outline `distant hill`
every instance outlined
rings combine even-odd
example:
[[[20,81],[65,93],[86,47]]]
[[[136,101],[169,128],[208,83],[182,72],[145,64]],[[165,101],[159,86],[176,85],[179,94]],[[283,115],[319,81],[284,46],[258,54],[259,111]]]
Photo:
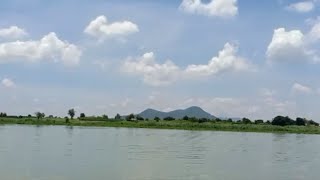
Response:
[[[176,110],[168,112],[164,112],[152,109],[147,109],[139,114],[138,115],[144,118],[153,119],[156,117],[158,117],[162,119],[166,117],[172,117],[176,119],[181,119],[185,116],[199,118],[205,118],[212,119],[216,118],[216,117],[208,113],[199,107],[194,106],[186,109]]]

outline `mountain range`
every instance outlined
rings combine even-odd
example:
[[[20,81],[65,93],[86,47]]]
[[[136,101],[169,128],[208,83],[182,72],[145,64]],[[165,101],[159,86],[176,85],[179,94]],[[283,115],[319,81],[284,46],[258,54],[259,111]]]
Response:
[[[151,119],[155,119],[153,118],[158,117],[161,119],[168,117],[172,117],[176,119],[181,119],[185,116],[199,118],[215,119],[216,117],[205,111],[199,107],[195,106],[193,106],[186,109],[181,109],[168,112],[164,112],[152,109],[147,109],[142,112],[139,114],[138,115],[146,119],[146,118]]]

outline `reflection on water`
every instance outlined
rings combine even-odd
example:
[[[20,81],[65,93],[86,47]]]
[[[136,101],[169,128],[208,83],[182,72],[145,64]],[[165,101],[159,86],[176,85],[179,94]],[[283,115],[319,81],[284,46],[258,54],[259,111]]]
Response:
[[[317,179],[320,174],[317,169],[320,165],[320,154],[318,150],[320,146],[319,135],[286,134],[243,133],[229,132],[192,131],[170,130],[138,129],[114,128],[69,127],[59,126],[25,126],[11,125],[9,126],[0,126],[0,179],[21,180],[85,180],[89,179],[94,180],[106,179],[123,180],[219,180],[271,180],[312,180]]]

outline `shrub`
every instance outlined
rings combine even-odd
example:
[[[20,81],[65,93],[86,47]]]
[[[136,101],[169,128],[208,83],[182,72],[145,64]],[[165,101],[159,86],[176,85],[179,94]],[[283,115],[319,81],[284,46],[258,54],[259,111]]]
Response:
[[[70,122],[69,119],[70,118],[66,116],[65,118],[65,122],[68,123]]]
[[[159,123],[160,119],[159,117],[155,117],[154,119],[157,123],[158,121]]]
[[[319,123],[316,122],[312,120],[310,120],[309,123],[310,125],[319,126]]]
[[[296,117],[296,125],[301,126],[305,126],[306,124],[305,120],[306,122],[306,120],[302,118],[298,117],[297,119]]]
[[[274,118],[272,122],[272,125],[284,126],[291,125],[295,125],[296,123],[295,121],[291,119],[287,116],[286,117],[282,116],[278,116]]]
[[[251,120],[247,118],[243,118],[242,121],[242,123],[247,124],[251,124]]]
[[[108,120],[110,118],[106,115],[104,115],[101,117],[105,120]]]
[[[80,118],[85,118],[86,117],[85,113],[80,113]]]
[[[142,121],[144,120],[144,118],[140,116],[137,116],[137,120]]]
[[[172,117],[171,117],[165,117],[164,120],[167,121],[172,121],[176,119]]]
[[[255,120],[255,124],[263,124],[265,122],[262,120]]]

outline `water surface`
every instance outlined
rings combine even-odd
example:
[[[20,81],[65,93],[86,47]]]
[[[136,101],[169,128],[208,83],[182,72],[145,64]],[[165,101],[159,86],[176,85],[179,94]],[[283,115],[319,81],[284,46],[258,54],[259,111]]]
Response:
[[[319,179],[320,173],[320,135],[284,134],[248,133],[225,132],[142,129],[77,127],[53,126],[31,126],[9,125],[0,127],[0,180],[100,180],[104,179],[117,180],[258,180],[312,180]]]

